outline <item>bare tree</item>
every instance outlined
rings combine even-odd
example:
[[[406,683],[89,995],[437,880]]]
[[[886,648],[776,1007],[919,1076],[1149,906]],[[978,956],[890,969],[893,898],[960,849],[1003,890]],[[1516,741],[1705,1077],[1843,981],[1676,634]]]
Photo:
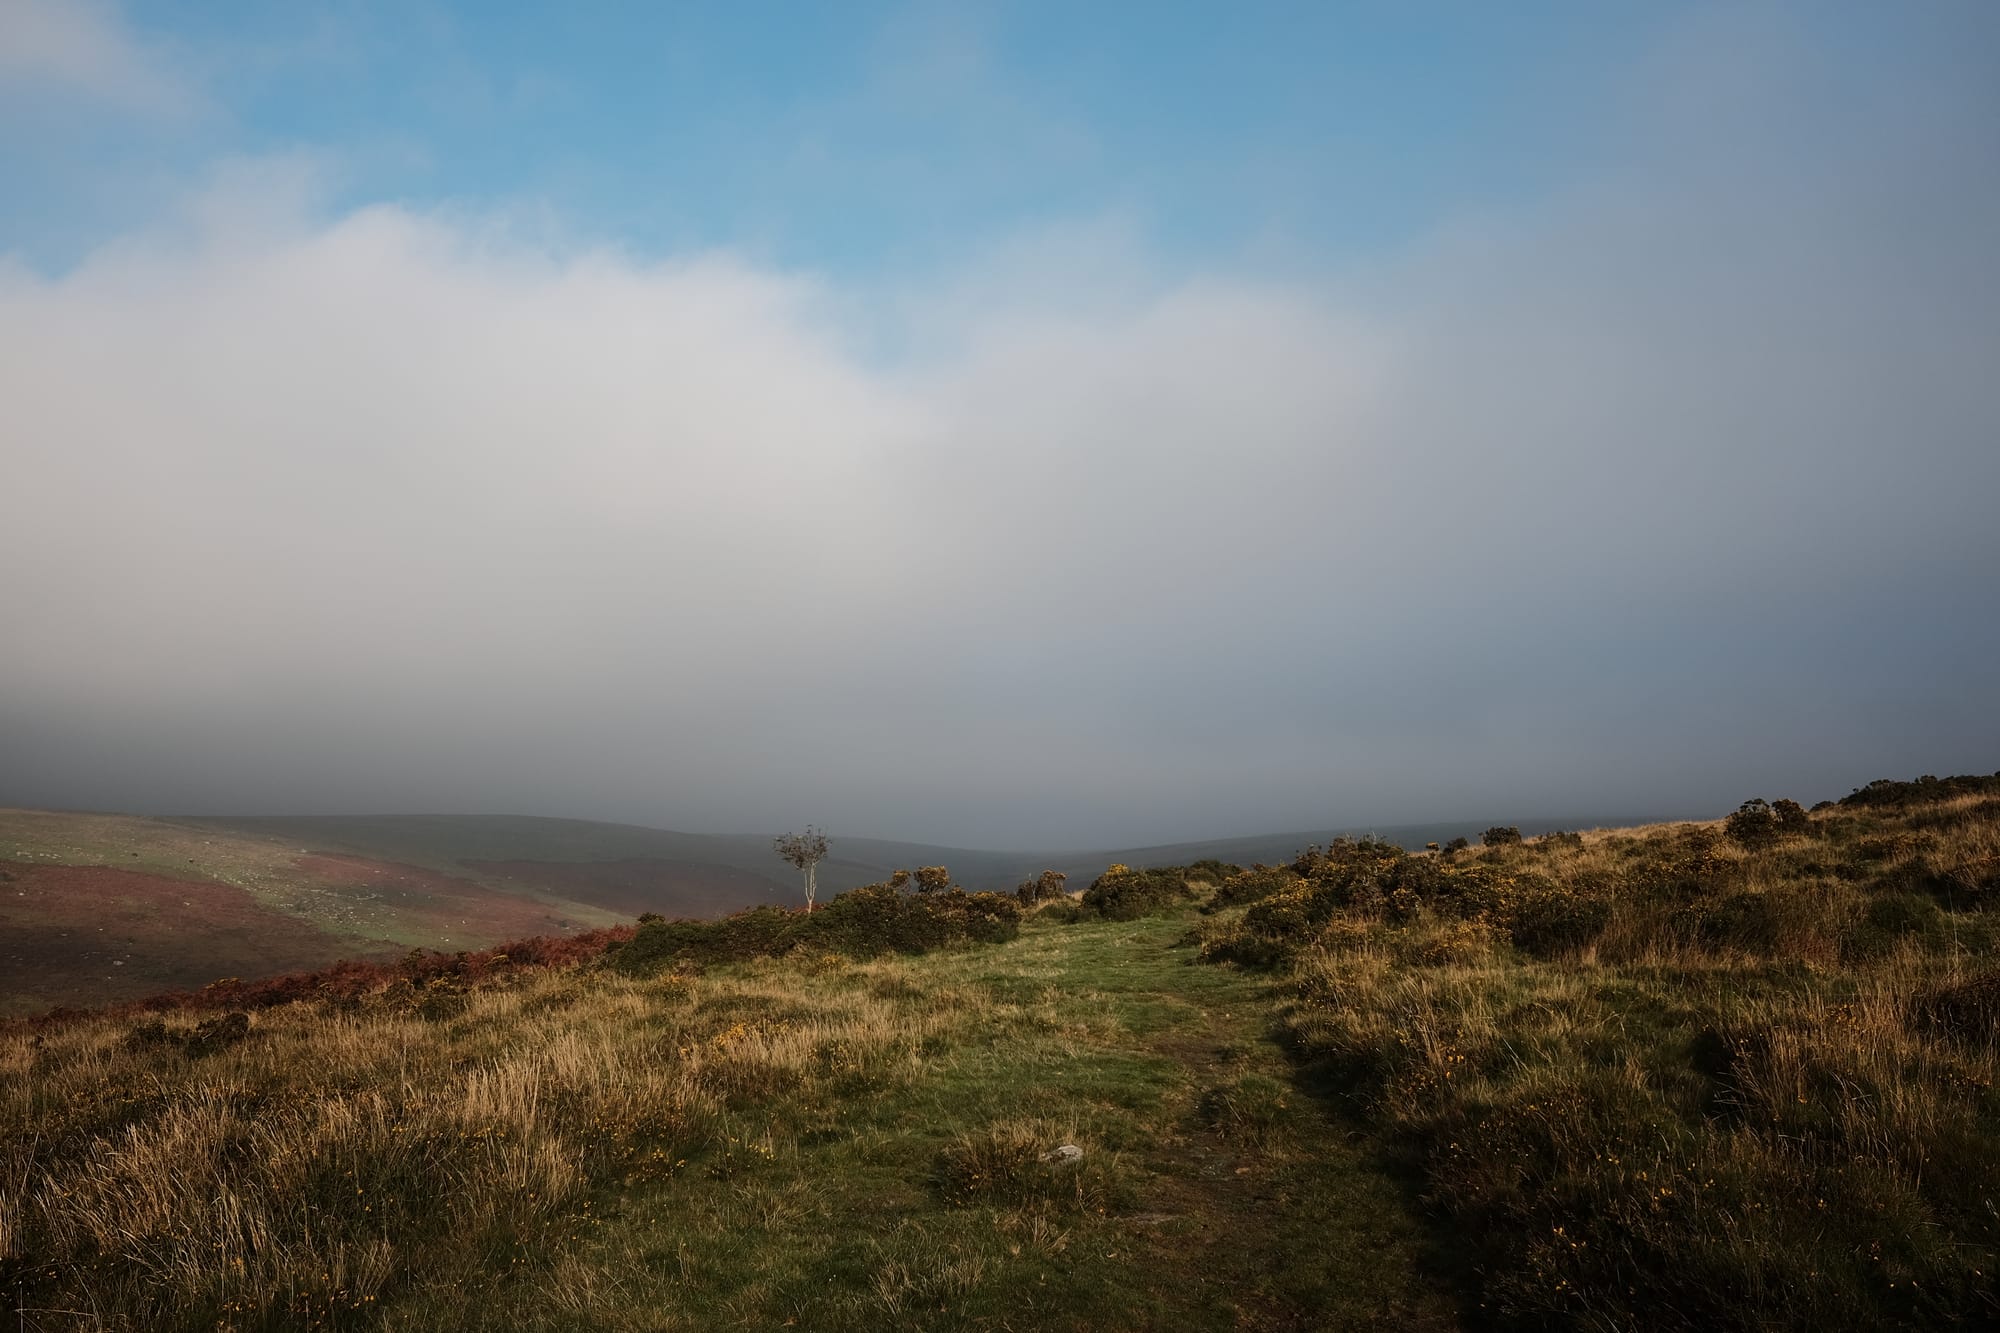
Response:
[[[829,845],[825,833],[809,825],[804,832],[779,836],[774,841],[774,848],[781,857],[800,871],[803,876],[807,911],[811,912],[815,906],[817,865],[828,855]]]

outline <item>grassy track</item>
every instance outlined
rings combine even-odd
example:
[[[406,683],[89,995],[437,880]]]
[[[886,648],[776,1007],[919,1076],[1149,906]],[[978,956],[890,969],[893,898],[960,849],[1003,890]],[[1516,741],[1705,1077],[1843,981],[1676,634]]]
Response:
[[[109,1017],[0,1041],[1,1185],[11,1226],[0,1247],[31,1308],[95,1311],[28,1328],[1047,1329],[1450,1327],[1451,1311],[1420,1269],[1420,1237],[1399,1193],[1314,1101],[1293,1092],[1264,980],[1191,962],[1186,917],[1065,925],[1033,920],[1008,944],[861,964],[801,955],[637,980],[608,971],[551,972],[458,997],[386,995],[355,1013],[305,1003],[262,1012],[240,1042],[194,1058]],[[1064,1142],[1084,1149],[1073,1166],[1040,1160]]]
[[[1184,921],[1161,919],[1030,929],[1013,944],[889,965],[910,988],[898,1002],[917,1010],[948,1004],[965,1019],[920,1074],[888,1095],[858,1098],[798,1125],[746,1120],[745,1130],[783,1146],[746,1178],[677,1178],[647,1191],[608,1194],[593,1267],[622,1274],[643,1309],[626,1328],[695,1328],[715,1319],[750,1327],[1236,1328],[1449,1327],[1448,1308],[1418,1279],[1416,1234],[1393,1187],[1312,1100],[1292,1093],[1285,1057],[1271,1039],[1268,985],[1228,969],[1193,966]],[[1070,1180],[1010,1153],[1015,1144],[1042,1151],[1067,1141],[1087,1150]],[[994,1180],[955,1189],[935,1177],[962,1158],[991,1165]]]

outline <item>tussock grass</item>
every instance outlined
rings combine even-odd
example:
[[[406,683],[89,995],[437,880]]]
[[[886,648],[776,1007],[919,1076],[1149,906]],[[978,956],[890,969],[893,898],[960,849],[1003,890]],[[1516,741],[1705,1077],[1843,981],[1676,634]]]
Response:
[[[825,949],[628,973],[610,961],[452,978],[443,1007],[396,983],[369,996],[312,996],[244,1013],[235,1040],[195,1049],[207,1011],[99,1014],[0,1035],[0,1290],[20,1291],[30,1329],[189,1330],[394,1329],[1057,1328],[1446,1326],[1440,1301],[1417,1280],[1415,1226],[1366,1155],[1329,1141],[1322,1109],[1282,1093],[1285,1057],[1269,1040],[1267,983],[1190,963],[1175,920],[1063,923],[1061,912],[1034,913],[1016,940],[986,947],[865,958]],[[1215,1087],[1250,1096],[1240,1117],[1196,1106]],[[1075,1162],[1049,1158],[1064,1143],[1083,1150]],[[1340,1245],[1297,1242],[1334,1228]]]
[[[385,1000],[360,1008],[309,1002],[256,1013],[239,1041],[196,1059],[183,1041],[132,1038],[148,1020],[101,1018],[0,1040],[0,1266],[44,1305],[93,1311],[108,1328],[314,1327],[347,1324],[396,1288],[405,1307],[454,1312],[500,1285],[556,1282],[599,1189],[697,1171],[728,1179],[775,1156],[772,1135],[731,1118],[735,1106],[847,1096],[907,1079],[920,1048],[955,1025],[950,1012],[897,1004],[825,977],[778,973],[634,980],[599,971],[587,981],[556,973],[466,994],[462,1008],[443,1024]]]
[[[1356,1120],[1407,1156],[1431,1208],[1470,1264],[1469,1303],[1503,1325],[1580,1328],[1922,1328],[2000,1323],[2000,1044],[2000,972],[1994,916],[2000,805],[1981,789],[1930,802],[1870,799],[1825,809],[1782,833],[1752,823],[1739,839],[1720,823],[1612,830],[1414,858],[1364,843],[1307,855],[1256,885],[1246,908],[1205,922],[1200,945],[1210,960],[1281,969],[1290,995],[1281,1020],[1299,1055]]]

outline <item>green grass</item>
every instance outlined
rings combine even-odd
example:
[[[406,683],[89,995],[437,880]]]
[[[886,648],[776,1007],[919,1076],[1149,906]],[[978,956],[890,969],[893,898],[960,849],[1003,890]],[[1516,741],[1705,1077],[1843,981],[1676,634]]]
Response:
[[[1611,831],[1429,857],[1370,842],[1325,848],[1281,867],[1135,898],[1053,903],[1004,930],[972,930],[956,899],[855,895],[821,916],[643,928],[622,951],[570,968],[394,984],[359,1002],[318,997],[234,1019],[92,1017],[0,1034],[0,1282],[40,1309],[93,1310],[81,1327],[128,1329],[1270,1328],[1855,1329],[1992,1326],[2000,1296],[2000,799],[1974,790],[1941,800],[1840,807],[1743,839],[1710,825]]]
[[[970,1018],[913,1078],[885,1092],[816,1105],[802,1122],[746,1115],[741,1129],[783,1145],[739,1174],[696,1176],[606,1197],[590,1266],[621,1273],[643,1305],[669,1311],[611,1327],[797,1326],[818,1328],[947,1327],[1086,1328],[1446,1326],[1448,1313],[1417,1279],[1418,1229],[1404,1216],[1400,1197],[1363,1150],[1348,1148],[1311,1098],[1287,1098],[1254,1139],[1205,1123],[1199,1105],[1211,1088],[1286,1077],[1286,1061],[1269,1033],[1265,984],[1193,963],[1182,921],[1031,928],[1009,946],[925,957],[899,966],[911,989],[897,1003],[924,1009],[957,995]],[[963,1191],[938,1182],[939,1163],[982,1148],[1018,1180]],[[1053,1168],[992,1147],[996,1139],[1045,1151],[1067,1141],[1086,1147],[1077,1166]]]
[[[192,1059],[158,1035],[129,1040],[116,1020],[92,1020],[4,1048],[0,1136],[17,1144],[0,1177],[38,1181],[88,1224],[62,1241],[22,1208],[4,1269],[43,1307],[98,1301],[107,1328],[994,1328],[1039,1329],[1449,1327],[1452,1309],[1422,1270],[1423,1235],[1399,1190],[1318,1101],[1289,1091],[1287,1058],[1273,1040],[1269,981],[1194,963],[1185,918],[1029,925],[1008,944],[865,963],[804,954],[642,979],[606,970],[550,974],[419,1013],[388,996],[348,1019],[310,1004],[256,1015],[250,1034],[228,1049]],[[266,1252],[291,1256],[252,1287],[236,1280],[209,1216],[218,1187],[268,1213]],[[326,1192],[306,1215],[265,1176],[273,1144],[366,1193]],[[560,1143],[538,1202],[506,1183]],[[214,1098],[289,1109],[257,1131]],[[169,1141],[187,1163],[177,1184],[151,1178]],[[376,1099],[383,1130],[357,1131],[346,1109]],[[381,1273],[366,1267],[372,1236],[394,1244]],[[594,1081],[578,1071],[601,1057],[626,1072]],[[1040,1160],[1063,1142],[1084,1149],[1075,1165]],[[117,1089],[144,1084],[160,1091],[132,1104]],[[277,1136],[244,1157],[252,1132]],[[413,1141],[430,1164],[410,1175]],[[367,1206],[403,1221],[378,1228]]]

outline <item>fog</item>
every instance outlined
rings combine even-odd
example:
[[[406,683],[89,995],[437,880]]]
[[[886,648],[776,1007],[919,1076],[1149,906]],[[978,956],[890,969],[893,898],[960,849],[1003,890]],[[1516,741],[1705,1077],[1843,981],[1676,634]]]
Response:
[[[1985,23],[1963,49],[1843,66],[1743,58],[1741,32],[1661,53],[1614,117],[1603,162],[1556,187],[1438,225],[1365,262],[1180,262],[1112,221],[1050,226],[922,281],[848,282],[726,251],[648,257],[450,209],[327,207],[310,159],[256,158],[209,171],[172,212],[56,273],[0,260],[0,803],[184,813],[496,811],[615,819],[699,831],[758,831],[816,821],[838,832],[993,847],[1104,846],[1374,821],[1718,813],[1749,796],[1833,797],[1874,777],[2000,769],[2000,254],[2000,84]]]

